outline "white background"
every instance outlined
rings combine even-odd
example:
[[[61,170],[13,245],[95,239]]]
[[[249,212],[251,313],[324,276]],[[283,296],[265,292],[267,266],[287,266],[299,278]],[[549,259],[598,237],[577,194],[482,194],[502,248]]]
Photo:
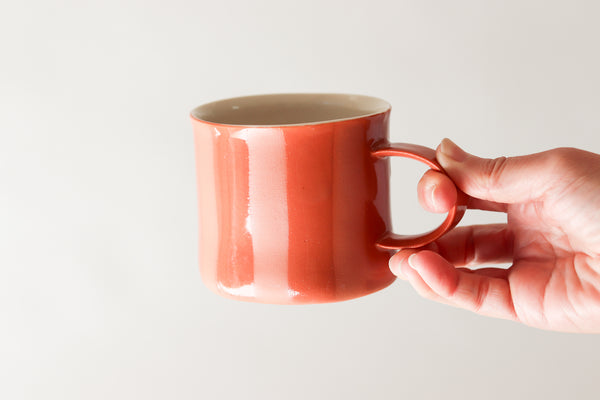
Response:
[[[0,14],[0,399],[440,399],[597,399],[600,395],[600,336],[551,333],[484,317],[423,300],[403,281],[373,295],[340,304],[289,307],[248,304],[222,299],[202,286],[197,267],[197,217],[193,143],[188,111],[200,103],[238,95],[278,92],[344,92],[379,96],[393,103],[392,140],[436,146],[445,135],[480,156],[524,154],[560,146],[575,146],[600,153],[600,6],[595,1],[395,1],[315,0],[25,1],[2,2]],[[415,190],[393,192],[395,226],[398,231],[421,231],[442,219],[418,210]],[[414,185],[424,170],[410,161],[394,161],[392,186]],[[502,216],[470,212],[466,223],[500,221]]]

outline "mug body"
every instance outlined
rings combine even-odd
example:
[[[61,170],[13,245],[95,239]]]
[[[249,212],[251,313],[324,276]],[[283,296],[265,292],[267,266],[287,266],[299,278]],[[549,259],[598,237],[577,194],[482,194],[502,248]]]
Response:
[[[200,235],[200,268],[204,283],[220,295],[241,300],[280,304],[324,303],[356,298],[386,287],[395,279],[387,267],[391,251],[375,247],[376,241],[391,230],[389,195],[389,164],[386,159],[374,157],[371,152],[379,144],[387,142],[390,107],[385,101],[365,96],[302,94],[254,96],[225,100],[198,107],[192,111],[199,199]]]

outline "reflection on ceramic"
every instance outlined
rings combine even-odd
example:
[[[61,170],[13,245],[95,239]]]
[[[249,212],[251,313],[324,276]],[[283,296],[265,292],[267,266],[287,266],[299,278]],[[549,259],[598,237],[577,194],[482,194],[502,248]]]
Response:
[[[201,275],[205,284],[220,295],[240,300],[282,304],[324,303],[356,298],[386,287],[395,279],[388,269],[388,260],[393,251],[400,248],[421,246],[436,239],[456,224],[464,212],[464,204],[457,205],[438,229],[423,235],[402,236],[391,233],[389,193],[389,156],[402,156],[422,161],[434,169],[441,170],[435,159],[435,151],[424,147],[405,144],[390,144],[387,139],[390,107],[387,102],[373,97],[335,94],[286,94],[242,97],[210,103],[193,109],[191,116],[194,130],[199,194]]]

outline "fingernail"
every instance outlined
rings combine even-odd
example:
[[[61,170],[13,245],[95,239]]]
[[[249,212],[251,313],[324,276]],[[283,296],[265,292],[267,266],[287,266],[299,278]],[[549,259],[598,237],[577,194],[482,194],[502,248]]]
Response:
[[[409,266],[413,269],[416,270],[418,270],[418,267],[416,262],[415,261],[415,257],[417,254],[418,253],[414,253],[409,256],[407,261]]]
[[[468,154],[448,138],[444,138],[438,147],[438,149],[442,156],[446,157],[457,162],[462,162],[467,158]],[[442,162],[443,157],[440,157],[440,162]]]
[[[402,273],[400,268],[401,264],[400,260],[397,260],[398,257],[394,256],[392,256],[389,261],[389,267],[391,272],[400,279],[403,280],[407,280],[407,279]]]
[[[430,190],[430,200],[434,210],[437,210],[437,208],[435,192],[437,189],[438,185],[434,184],[429,190]]]

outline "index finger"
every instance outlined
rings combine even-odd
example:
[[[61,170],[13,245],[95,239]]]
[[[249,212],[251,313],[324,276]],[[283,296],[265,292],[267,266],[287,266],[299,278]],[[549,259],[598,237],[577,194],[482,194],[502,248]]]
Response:
[[[435,251],[452,264],[459,267],[466,267],[492,263],[501,263],[512,262],[513,254],[513,234],[506,224],[489,224],[487,225],[476,225],[460,227],[455,228],[440,238],[424,247],[426,249]]]
[[[516,320],[517,316],[512,299],[509,280],[458,270],[439,255],[430,251],[422,251],[412,255],[408,262],[432,292],[445,302],[484,315],[507,319]]]
[[[432,212],[443,213],[447,212],[453,206],[456,201],[457,195],[456,186],[452,180],[446,175],[440,172],[432,170],[428,170],[419,181],[417,188],[419,202],[425,210]],[[494,202],[470,197],[466,206],[470,209],[477,209],[489,211],[507,212],[507,204]]]

